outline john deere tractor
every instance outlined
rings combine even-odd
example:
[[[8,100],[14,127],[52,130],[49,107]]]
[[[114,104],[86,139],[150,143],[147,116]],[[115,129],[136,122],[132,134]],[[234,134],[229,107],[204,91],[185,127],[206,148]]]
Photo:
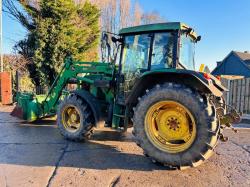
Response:
[[[17,102],[23,118],[31,121],[57,113],[57,125],[62,135],[67,139],[77,141],[90,137],[93,132],[93,128],[97,128],[103,125],[121,131],[126,131],[128,127],[133,127],[133,132],[137,144],[143,149],[145,154],[154,161],[170,167],[179,168],[194,167],[199,165],[211,156],[219,138],[223,139],[222,128],[240,120],[239,114],[233,110],[226,114],[226,106],[221,94],[226,90],[218,79],[207,73],[195,71],[194,56],[194,46],[200,39],[190,27],[182,23],[174,22],[145,25],[121,29],[118,36],[112,36],[112,41],[117,47],[117,59],[109,62],[80,62],[67,58],[61,72],[54,82],[47,95],[43,96],[37,96],[25,93],[18,93]],[[76,89],[71,91],[64,90],[69,83],[78,85]],[[109,41],[105,33],[103,39]]]

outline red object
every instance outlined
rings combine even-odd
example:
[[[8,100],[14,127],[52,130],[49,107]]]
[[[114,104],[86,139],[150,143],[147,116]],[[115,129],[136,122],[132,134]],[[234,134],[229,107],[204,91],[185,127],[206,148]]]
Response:
[[[216,77],[220,82],[221,78],[220,76],[216,76]]]
[[[212,79],[211,78],[209,74],[207,73],[203,73],[204,78],[208,80]]]
[[[7,105],[7,104],[11,104],[12,102],[12,87],[11,74],[8,72],[1,72],[0,75],[0,92],[1,100],[2,104]]]

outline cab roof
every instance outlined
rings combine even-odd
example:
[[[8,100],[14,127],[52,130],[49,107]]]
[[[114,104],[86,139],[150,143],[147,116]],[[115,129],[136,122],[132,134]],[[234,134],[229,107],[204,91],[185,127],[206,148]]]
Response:
[[[152,24],[142,25],[131,27],[121,29],[119,33],[121,35],[132,34],[132,33],[134,34],[143,32],[158,31],[177,30],[186,30],[192,28],[181,22],[167,22],[165,23],[160,23]],[[193,35],[196,39],[197,35],[193,32],[190,34]]]

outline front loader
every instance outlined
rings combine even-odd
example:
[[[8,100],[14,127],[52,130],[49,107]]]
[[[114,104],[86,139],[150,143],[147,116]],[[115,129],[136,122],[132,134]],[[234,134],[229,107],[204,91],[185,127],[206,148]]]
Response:
[[[126,131],[128,127],[133,127],[133,132],[137,144],[143,149],[145,154],[151,158],[153,162],[157,162],[169,167],[178,168],[196,167],[211,156],[219,138],[223,139],[222,131],[224,127],[239,121],[239,115],[236,111],[226,113],[226,106],[222,96],[226,90],[216,78],[209,74],[195,71],[194,56],[194,46],[200,39],[191,28],[182,23],[174,22],[145,25],[121,29],[118,36],[111,38],[117,47],[117,60],[110,62],[79,62],[67,57],[63,68],[51,87],[47,95],[41,96],[19,93],[17,100],[17,106],[22,112],[22,117],[26,120],[31,121],[56,114],[58,127],[62,135],[69,140],[79,141],[90,137],[93,132],[93,127],[97,128],[101,125],[122,131]],[[77,89],[70,91],[65,90],[67,84],[72,83],[77,84]]]

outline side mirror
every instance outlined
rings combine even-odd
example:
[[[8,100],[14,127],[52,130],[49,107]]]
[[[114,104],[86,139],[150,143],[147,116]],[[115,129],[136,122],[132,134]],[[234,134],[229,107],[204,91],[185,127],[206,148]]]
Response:
[[[118,43],[122,43],[122,39],[121,38],[117,38],[113,36],[112,35],[111,39],[113,43],[120,42]]]
[[[111,38],[112,42],[116,43],[117,41],[117,37],[116,39],[113,35]]]
[[[200,41],[201,40],[201,36],[199,36],[196,38],[196,42]]]
[[[102,36],[102,41],[107,41],[108,39],[108,35],[105,33],[103,33]]]

